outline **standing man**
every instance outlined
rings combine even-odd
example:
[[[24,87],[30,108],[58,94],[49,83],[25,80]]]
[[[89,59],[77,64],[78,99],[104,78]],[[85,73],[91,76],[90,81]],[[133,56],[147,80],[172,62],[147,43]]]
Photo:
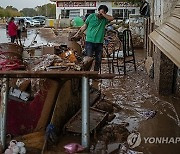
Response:
[[[80,29],[74,36],[75,37],[76,37],[81,34],[86,30],[86,45],[85,43],[86,56],[88,56],[92,57],[94,54],[95,52],[95,64],[94,71],[99,71],[99,70],[101,66],[101,62],[103,49],[103,45],[105,33],[105,26],[111,21],[115,19],[112,16],[108,15],[107,16],[108,8],[106,5],[100,5],[100,6],[98,9],[98,13],[94,13],[88,16],[88,17],[85,22],[85,23]]]

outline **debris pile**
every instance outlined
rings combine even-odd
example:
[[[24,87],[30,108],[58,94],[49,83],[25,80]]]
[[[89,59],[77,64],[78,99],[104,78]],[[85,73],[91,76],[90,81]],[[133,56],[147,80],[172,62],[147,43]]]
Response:
[[[123,125],[111,124],[112,125],[108,125],[103,128],[100,134],[101,134],[100,136],[101,140],[105,141],[106,143],[117,142],[122,143],[126,141],[129,134],[129,132],[127,128]]]

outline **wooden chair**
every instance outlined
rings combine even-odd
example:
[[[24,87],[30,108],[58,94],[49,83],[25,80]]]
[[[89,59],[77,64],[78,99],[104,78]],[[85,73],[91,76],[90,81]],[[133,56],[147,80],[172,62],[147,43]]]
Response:
[[[114,60],[113,56],[112,56],[115,51],[121,49],[122,45],[122,44],[119,40],[118,36],[118,32],[113,30],[110,30],[106,32],[105,41],[104,40],[103,51],[103,57],[107,59],[108,65],[109,73],[114,73],[114,65],[113,67]]]

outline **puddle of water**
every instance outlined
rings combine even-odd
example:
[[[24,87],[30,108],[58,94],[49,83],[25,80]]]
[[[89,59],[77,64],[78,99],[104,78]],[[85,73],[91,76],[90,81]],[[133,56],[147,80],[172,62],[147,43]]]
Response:
[[[40,37],[40,35],[38,33],[38,29],[28,29],[27,32],[27,36],[28,37],[24,38],[24,45],[25,47],[34,46],[38,46],[47,45],[48,43],[44,38]]]
[[[36,47],[37,46],[47,45],[48,43],[48,41],[47,41],[38,34],[37,33],[38,29],[33,28],[32,30],[31,28],[27,30],[27,34],[23,33],[22,32],[22,37],[21,39],[22,43],[25,47],[34,46]],[[9,36],[8,36],[6,31],[5,26],[0,26],[0,43],[5,43],[10,42],[10,40]]]
[[[10,38],[8,37],[7,32],[5,26],[0,26],[0,43],[5,43],[10,42]]]

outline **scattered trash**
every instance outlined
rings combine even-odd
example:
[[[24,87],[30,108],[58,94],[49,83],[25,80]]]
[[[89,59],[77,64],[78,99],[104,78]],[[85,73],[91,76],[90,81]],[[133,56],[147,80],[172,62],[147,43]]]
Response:
[[[104,111],[97,109],[93,107],[90,107],[90,116],[91,114],[90,123],[90,132],[93,132],[93,130],[97,130],[103,126],[107,120],[108,116],[108,113]],[[80,109],[65,125],[64,128],[65,131],[80,134],[82,129],[81,126],[82,128],[81,122],[82,124],[81,111]]]
[[[16,97],[24,101],[28,101],[30,97],[30,94],[19,90],[20,89],[12,88],[11,86],[9,93],[10,96]]]
[[[110,154],[115,154],[119,153],[119,152],[121,145],[120,143],[111,143],[113,144],[109,144],[107,148],[107,153]]]
[[[93,152],[94,153],[99,153],[103,154],[107,153],[107,144],[103,141],[98,141]]]
[[[108,117],[108,122],[110,122],[117,116],[114,114],[109,114]]]
[[[122,126],[127,127],[129,126],[129,123],[127,122],[123,122],[119,124]]]
[[[104,99],[103,100],[95,104],[94,107],[101,110],[108,112],[110,114],[114,112],[118,112],[123,109],[118,105],[114,103],[111,102],[111,101]]]
[[[137,113],[141,115],[147,120],[153,118],[154,118],[157,112],[158,111],[149,110],[151,111],[145,111],[139,112]]]
[[[127,128],[118,124],[110,124],[112,125],[108,125],[104,127],[99,135],[100,135],[99,137],[100,139],[109,143],[116,142],[124,142],[126,141],[129,134],[129,132]]]
[[[65,152],[70,154],[78,152],[82,152],[84,149],[84,147],[77,143],[72,143],[64,146]]]
[[[26,145],[22,142],[19,142],[15,140],[11,140],[9,146],[8,145],[8,149],[5,150],[5,154],[26,154],[26,148],[24,146]]]
[[[127,146],[128,145],[122,144],[120,149],[119,154],[143,154],[143,152],[134,151],[129,149]]]
[[[58,142],[57,141],[57,137],[55,129],[55,126],[53,124],[49,124],[46,129],[46,138],[49,142],[54,143]]]

